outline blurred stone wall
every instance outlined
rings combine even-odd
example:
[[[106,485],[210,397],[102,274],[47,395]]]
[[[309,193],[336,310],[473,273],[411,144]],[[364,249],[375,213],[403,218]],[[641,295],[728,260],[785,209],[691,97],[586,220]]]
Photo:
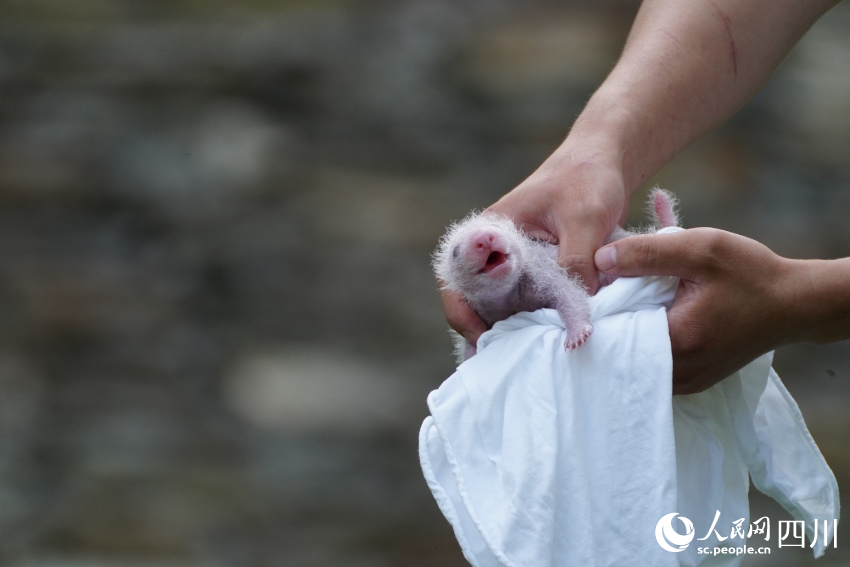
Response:
[[[637,6],[635,2],[456,1],[6,0],[0,11],[0,566],[458,566],[467,564],[419,474],[416,442],[427,393],[451,373],[450,347],[429,266],[429,254],[447,222],[489,204],[529,174],[557,144],[618,55]],[[760,96],[726,126],[692,146],[656,177],[680,196],[686,226],[714,225],[758,238],[782,254],[805,257],[850,255],[850,96],[850,8],[840,5],[811,32]],[[849,418],[850,350],[844,345],[782,350],[775,364],[797,398],[842,487],[850,481]],[[804,565],[812,560],[781,549],[764,565]],[[817,565],[847,564],[841,548]]]

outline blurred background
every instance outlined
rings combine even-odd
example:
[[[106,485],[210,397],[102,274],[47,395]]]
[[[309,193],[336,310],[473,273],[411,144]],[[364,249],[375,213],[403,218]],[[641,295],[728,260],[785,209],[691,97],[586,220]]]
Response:
[[[618,56],[638,4],[624,1],[416,0],[6,0],[0,4],[0,519],[0,566],[266,566],[307,567],[464,566],[462,553],[420,475],[417,430],[427,411],[424,397],[452,372],[451,348],[429,265],[429,254],[448,221],[496,200],[530,173],[553,150]],[[850,6],[842,3],[815,26],[760,95],[726,125],[688,149],[653,180],[679,194],[685,226],[717,226],[753,237],[787,257],[850,257]],[[850,349],[847,344],[782,349],[774,362],[846,493],[850,487]],[[850,531],[841,526],[838,545],[817,566],[850,564]],[[810,565],[809,553],[782,548],[759,566]],[[779,508],[754,494],[754,516],[789,519]],[[633,224],[641,222],[642,194],[635,196]]]

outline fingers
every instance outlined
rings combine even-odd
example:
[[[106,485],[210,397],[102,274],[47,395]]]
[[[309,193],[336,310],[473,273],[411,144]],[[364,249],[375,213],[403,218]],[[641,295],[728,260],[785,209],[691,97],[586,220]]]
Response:
[[[732,372],[733,368],[726,371],[725,365],[711,348],[706,344],[701,325],[703,318],[693,309],[699,298],[688,293],[688,289],[683,289],[680,284],[677,301],[668,312],[668,324],[673,360],[673,387],[672,391],[674,395],[687,395],[704,391]]]
[[[597,215],[593,222],[586,220],[580,223],[573,218],[560,231],[558,237],[560,242],[558,263],[570,272],[579,276],[582,282],[591,294],[595,293],[599,286],[599,275],[594,260],[594,254],[609,236],[612,231],[600,220],[596,220],[603,215]]]
[[[591,295],[597,291],[599,286],[599,275],[593,260],[593,253],[598,244],[578,243],[580,244],[567,247],[562,245],[560,249],[558,264],[566,268],[571,274],[577,275],[588,290]]]
[[[486,325],[475,312],[469,306],[460,295],[449,291],[441,291],[441,299],[445,315],[450,327],[460,334],[470,343],[477,346],[478,339],[487,329]]]
[[[594,258],[595,265],[599,271],[612,276],[668,275],[689,278],[694,276],[698,270],[714,260],[714,253],[722,238],[722,231],[699,229],[693,229],[675,233],[642,235],[625,238],[605,246],[596,251]]]

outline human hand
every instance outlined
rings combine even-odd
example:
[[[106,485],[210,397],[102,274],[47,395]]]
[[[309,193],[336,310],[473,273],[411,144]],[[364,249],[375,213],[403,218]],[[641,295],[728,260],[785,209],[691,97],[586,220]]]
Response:
[[[795,302],[791,299],[800,280],[792,275],[793,261],[782,258],[760,243],[742,236],[711,228],[697,228],[676,233],[636,236],[623,239],[599,249],[595,256],[596,267],[602,272],[614,276],[666,275],[680,277],[680,282],[674,302],[667,315],[673,359],[673,394],[687,394],[701,392],[738,370],[759,356],[789,341],[795,334]]]
[[[475,312],[466,302],[462,295],[441,288],[441,300],[445,315],[450,327],[462,336],[472,345],[477,346],[478,338],[487,330],[487,326]]]
[[[573,150],[569,140],[552,155],[529,177],[487,210],[508,216],[531,237],[559,244],[559,264],[579,276],[592,295],[599,287],[599,278],[593,259],[594,252],[603,244],[620,222],[625,220],[628,205],[620,161],[610,151]]]
[[[627,200],[622,173],[622,168],[615,151],[591,150],[593,145],[583,139],[581,151],[572,149],[571,137],[527,179],[487,210],[508,216],[530,236],[559,244],[559,263],[580,277],[590,292],[594,294],[600,281],[593,260],[593,254],[605,241],[620,221],[624,220],[627,212]],[[445,314],[450,326],[474,345],[487,327],[458,294],[442,291],[442,301]]]

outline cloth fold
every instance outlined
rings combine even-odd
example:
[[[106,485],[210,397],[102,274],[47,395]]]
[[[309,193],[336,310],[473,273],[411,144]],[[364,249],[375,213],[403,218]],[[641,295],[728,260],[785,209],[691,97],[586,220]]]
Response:
[[[674,298],[678,280],[669,277],[621,278],[590,299],[595,334],[577,351],[564,352],[564,326],[555,310],[515,314],[480,337],[478,352],[427,398],[430,411],[420,430],[420,458],[424,476],[441,510],[451,524],[467,560],[476,567],[739,565],[742,557],[698,554],[699,548],[744,545],[744,538],[731,538],[736,520],[743,518],[744,537],[750,524],[747,496],[750,474],[756,487],[778,501],[795,519],[805,521],[810,542],[815,519],[821,521],[814,553],[818,557],[830,540],[839,505],[837,483],[807,430],[798,408],[771,367],[771,352],[703,393],[690,396],[671,396],[672,361],[665,309]],[[655,534],[663,516],[673,513],[692,522],[692,540],[682,552],[666,551]],[[673,524],[677,533],[686,531],[686,523]],[[718,511],[720,515],[711,534],[707,534]],[[829,520],[825,540],[823,520]],[[775,524],[770,537],[779,537]]]

